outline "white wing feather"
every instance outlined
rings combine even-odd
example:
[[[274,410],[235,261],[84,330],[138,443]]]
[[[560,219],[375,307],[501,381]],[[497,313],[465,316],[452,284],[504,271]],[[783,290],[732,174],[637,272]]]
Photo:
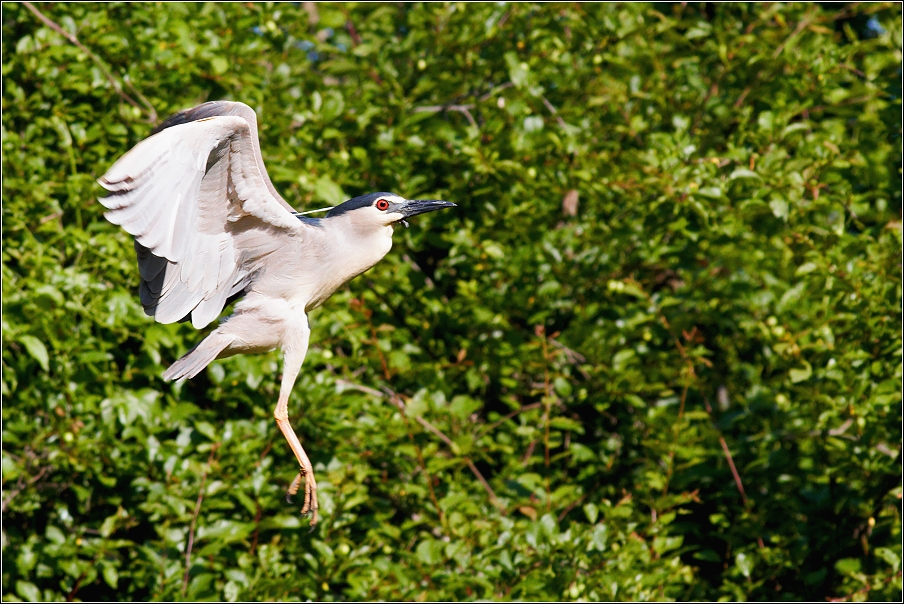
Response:
[[[255,133],[244,118],[230,115],[207,118],[170,127],[141,142],[115,163],[99,182],[111,195],[99,200],[109,210],[105,215],[110,222],[121,226],[152,254],[143,257],[139,248],[139,263],[142,274],[142,302],[159,323],[172,323],[190,314],[195,328],[204,327],[219,316],[228,297],[260,267],[262,259],[285,243],[283,237],[302,236],[306,225],[295,217],[283,200],[275,197],[255,157]]]

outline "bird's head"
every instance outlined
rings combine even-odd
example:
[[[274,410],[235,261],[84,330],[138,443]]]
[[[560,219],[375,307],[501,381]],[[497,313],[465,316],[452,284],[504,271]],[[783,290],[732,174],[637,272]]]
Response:
[[[455,206],[453,203],[440,200],[408,200],[396,194],[387,192],[376,192],[353,198],[331,209],[326,216],[327,219],[348,214],[357,224],[379,227],[389,226],[399,222],[404,222],[410,217],[432,211]]]

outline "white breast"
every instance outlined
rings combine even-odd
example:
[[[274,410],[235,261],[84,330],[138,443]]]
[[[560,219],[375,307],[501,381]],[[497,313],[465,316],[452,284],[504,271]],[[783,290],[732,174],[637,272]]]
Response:
[[[315,233],[276,252],[268,264],[267,273],[261,274],[254,284],[253,290],[261,295],[284,298],[294,307],[307,311],[320,306],[339,288],[350,280],[373,267],[390,251],[392,244],[392,226],[366,230],[364,237],[360,230],[350,229],[337,220],[323,222]]]

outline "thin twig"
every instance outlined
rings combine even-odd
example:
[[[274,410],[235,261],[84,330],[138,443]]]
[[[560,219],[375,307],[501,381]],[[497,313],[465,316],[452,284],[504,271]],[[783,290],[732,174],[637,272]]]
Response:
[[[748,502],[740,476],[734,463],[726,442],[715,422],[712,408],[708,401],[707,397],[703,395],[704,404],[712,424],[719,435],[719,439],[743,502],[746,508]],[[655,306],[660,320],[669,333],[679,353],[687,365],[690,373],[689,378],[696,379],[693,362],[687,353],[686,349],[672,330],[670,323],[656,304]],[[690,384],[688,384],[683,391],[679,413],[679,424],[683,413],[686,395]],[[650,303],[654,304],[651,296],[641,287],[640,283],[632,280],[644,294]],[[667,492],[672,472],[672,465],[670,464],[668,477],[663,493]],[[671,460],[674,456],[674,447],[677,447],[677,435],[670,456]],[[764,547],[762,537],[758,537],[758,543],[760,547]]]
[[[733,108],[737,109],[741,106],[749,93],[751,92],[752,88],[751,86],[747,86],[741,93],[738,98],[734,103]],[[759,72],[755,78],[759,76]]]
[[[24,488],[33,484],[42,478],[47,471],[52,467],[50,466],[43,466],[36,476],[29,479],[27,483],[20,486],[12,491],[7,498],[3,500],[0,510],[1,511],[5,512],[8,506],[16,495],[17,496]]]
[[[705,408],[710,418],[711,423],[719,435],[719,439],[728,463],[735,480],[736,486],[742,498],[744,505],[747,506],[747,497],[739,474],[733,461],[730,451],[724,438],[721,433],[721,431],[716,424],[713,410],[705,394],[703,398]]]
[[[258,545],[260,527],[260,523],[262,516],[262,509],[258,500],[255,500],[256,511],[254,519],[255,528],[253,533],[250,551],[251,555],[254,556]]]
[[[555,107],[545,97],[541,97],[542,101],[546,107],[550,112],[557,120],[560,127],[565,128],[566,124],[564,120],[559,116],[557,111]]]
[[[454,104],[448,105],[441,105],[419,106],[414,108],[413,112],[417,113],[426,112],[459,111],[472,109],[476,106],[473,104],[466,104],[462,105]]]
[[[562,522],[569,512],[577,506],[581,502],[588,496],[585,494],[579,497],[574,501],[566,506],[563,510],[558,517],[558,521]]]
[[[96,566],[97,562],[100,557],[102,552],[98,552],[95,556],[91,563],[80,575],[77,579],[71,591],[67,595],[67,602],[73,601],[76,593],[80,588],[82,582],[90,569]]]
[[[586,359],[583,355],[569,348],[554,338],[550,337],[549,340],[552,344],[561,349],[566,355],[572,363],[585,363]]]
[[[552,391],[552,386],[549,371],[549,365],[552,361],[552,357],[548,354],[548,345],[545,330],[542,325],[535,326],[535,335],[541,339],[542,353],[544,361],[544,398],[543,402],[544,410],[543,420],[544,426],[544,455],[546,498],[547,511],[549,511],[551,505],[550,458],[550,436],[552,405],[553,400]]]
[[[741,477],[735,465],[727,443],[716,423],[713,411],[707,397],[703,395],[704,405],[709,416],[713,427],[719,435],[719,440],[724,454],[733,476],[737,490],[741,496],[743,505],[747,508],[748,500],[743,485]],[[757,536],[758,548],[766,547],[761,536]]]
[[[266,445],[261,453],[260,453],[258,461],[255,464],[256,467],[259,467],[271,449],[273,444],[273,438],[271,438]]]
[[[158,118],[157,112],[151,103],[130,80],[128,74],[123,74],[123,80],[129,88],[147,108],[149,112],[148,121],[151,123],[156,123]]]
[[[212,448],[202,477],[198,495],[190,524],[190,528],[185,560],[185,570],[183,579],[182,596],[184,598],[186,594],[189,580],[190,562],[191,554],[193,547],[195,527],[200,510],[203,498],[203,494],[209,469],[212,463],[214,455],[221,443],[215,443]]]
[[[420,447],[417,443],[411,430],[407,415],[405,412],[405,404],[396,393],[390,391],[389,396],[390,401],[398,407],[406,424],[406,428],[409,439],[414,447],[417,455],[419,466],[424,474],[428,487],[431,499],[436,509],[441,524],[445,525],[444,515],[436,497],[433,486],[433,478],[427,467]]]
[[[669,465],[663,492],[663,496],[667,495],[670,481],[674,471],[674,460],[680,436],[681,428],[681,419],[682,421],[687,396],[689,388],[689,384],[685,384],[681,396],[677,422],[675,422],[674,439],[669,455]],[[693,368],[690,364],[691,375],[693,375]],[[688,363],[690,363],[688,359],[684,359]]]
[[[773,58],[777,58],[782,52],[788,43],[798,34],[805,28],[811,24],[813,20],[811,19],[804,19],[799,22],[797,26],[794,30],[776,49],[773,54]]]
[[[448,446],[451,448],[457,448],[451,439],[432,424],[421,416],[416,417],[416,419],[421,426],[434,434]]]
[[[423,106],[415,107],[412,111],[416,113],[427,112],[438,112],[455,111],[464,114],[470,125],[476,128],[479,126],[468,109],[474,108],[474,104],[467,104],[465,105],[445,105]]]
[[[430,495],[432,501],[437,511],[441,524],[444,524],[444,516],[435,494],[433,487],[433,478],[426,466],[421,450],[414,438],[405,410],[405,404],[396,394],[391,391],[385,393],[369,387],[357,384],[337,378],[336,383],[342,387],[366,393],[381,399],[387,398],[398,407],[406,424],[407,433],[410,440],[415,449],[418,458],[419,466],[425,477]]]
[[[867,594],[874,588],[868,584],[867,585],[852,593],[850,595],[838,597],[826,597],[826,601],[831,602],[847,602],[856,596],[862,596]],[[904,571],[899,570],[898,572],[885,578],[884,581],[886,585],[892,581],[892,580],[901,578]]]
[[[733,461],[730,451],[724,437],[720,435],[719,440],[728,463],[736,484],[736,486],[742,498],[743,503],[746,508],[748,501],[740,476]]]
[[[476,104],[459,104],[451,103],[442,105],[418,106],[411,110],[416,113],[421,113],[425,112],[434,113],[450,111],[455,111],[464,114],[470,125],[476,128],[479,126],[470,111],[475,108]],[[477,102],[482,102],[487,100],[499,92],[515,85],[511,82],[507,82],[498,86],[494,87],[488,92],[477,98]],[[555,113],[554,107],[552,112]]]
[[[466,456],[464,459],[466,464],[490,496],[492,503],[498,507],[498,498],[488,482],[470,458]],[[416,419],[420,425],[435,435],[454,451],[458,448],[451,439],[435,426],[423,417],[419,416]],[[390,396],[404,414],[405,409],[405,405],[398,394],[393,392]]]
[[[532,455],[537,442],[536,439],[530,442],[526,451],[524,455],[522,456],[521,461],[522,465],[526,467],[528,462]]]
[[[494,491],[470,458],[466,458],[466,463],[488,494],[492,504],[501,510],[502,506],[499,501]]]
[[[352,41],[354,47],[359,46],[362,42],[362,38],[358,33],[353,23],[349,14],[348,10],[342,8],[343,11],[346,18],[346,29],[348,32]]]
[[[499,508],[498,498],[486,479],[474,464],[470,457],[464,457],[466,464],[490,496],[491,502]],[[450,438],[424,418],[419,416],[416,419],[422,426],[437,436],[454,451],[457,447]]]
[[[48,222],[59,218],[64,215],[63,210],[53,213],[43,217],[39,220],[39,224],[44,224]]]
[[[384,375],[384,377],[387,381],[391,379],[391,376],[387,361],[380,347],[376,329],[371,319],[372,315],[372,311],[365,307],[362,299],[360,305],[362,313],[367,321],[372,337],[373,342],[381,362]]]
[[[476,437],[479,438],[487,434],[504,422],[523,412],[542,407],[542,403],[534,403],[532,404],[526,405],[516,410],[511,412],[502,418],[484,428]]]
[[[806,108],[791,118],[793,119],[800,115],[804,116],[805,119],[809,119],[808,113],[822,111],[830,108],[843,106],[865,102],[878,98],[874,95],[866,95],[847,99],[838,102],[832,105],[820,105]]]
[[[337,380],[336,383],[344,387],[360,391],[381,398],[388,398],[400,411],[407,424],[406,406],[400,395],[388,388],[384,388],[384,393],[372,388],[349,382],[345,380]],[[464,457],[464,461],[489,495],[492,503],[496,506],[501,508],[498,498],[488,482],[469,457]],[[435,435],[454,451],[458,448],[451,439],[435,426],[423,417],[417,416],[416,420],[421,426]],[[413,436],[409,430],[409,435],[416,449],[423,470],[428,479],[428,485],[435,505],[442,519],[442,514],[432,488],[432,479],[421,456],[420,448],[414,442]]]
[[[148,122],[155,122],[157,119],[157,114],[150,102],[139,93],[140,96],[146,105],[144,108],[136,101],[122,90],[121,84],[117,81],[101,59],[94,53],[85,46],[73,35],[66,31],[60,26],[46,16],[40,11],[30,2],[23,2],[24,6],[34,14],[47,26],[61,35],[89,56],[98,66],[117,94],[129,103],[140,110],[148,112]],[[137,90],[128,82],[127,82],[134,92]]]
[[[549,340],[552,344],[561,349],[570,362],[574,365],[577,370],[584,378],[584,379],[590,380],[590,375],[581,365],[582,363],[586,363],[586,358],[579,353],[569,348],[550,336]]]
[[[514,83],[510,82],[505,83],[500,85],[493,88],[488,92],[482,96],[477,99],[479,103],[487,100],[497,93],[501,91],[514,86]]]
[[[342,379],[338,379],[334,382],[338,385],[348,389],[355,390],[369,394],[378,398],[384,398],[384,393],[383,393],[376,389],[361,385]]]

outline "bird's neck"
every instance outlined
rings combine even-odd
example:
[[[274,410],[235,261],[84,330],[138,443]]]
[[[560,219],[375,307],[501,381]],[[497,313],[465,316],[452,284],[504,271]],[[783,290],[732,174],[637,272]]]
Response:
[[[368,270],[380,261],[391,250],[393,230],[392,226],[378,227],[358,225],[341,215],[322,222],[324,240],[317,253],[319,265],[317,272],[323,276],[322,289],[317,297],[327,296],[350,280]]]

